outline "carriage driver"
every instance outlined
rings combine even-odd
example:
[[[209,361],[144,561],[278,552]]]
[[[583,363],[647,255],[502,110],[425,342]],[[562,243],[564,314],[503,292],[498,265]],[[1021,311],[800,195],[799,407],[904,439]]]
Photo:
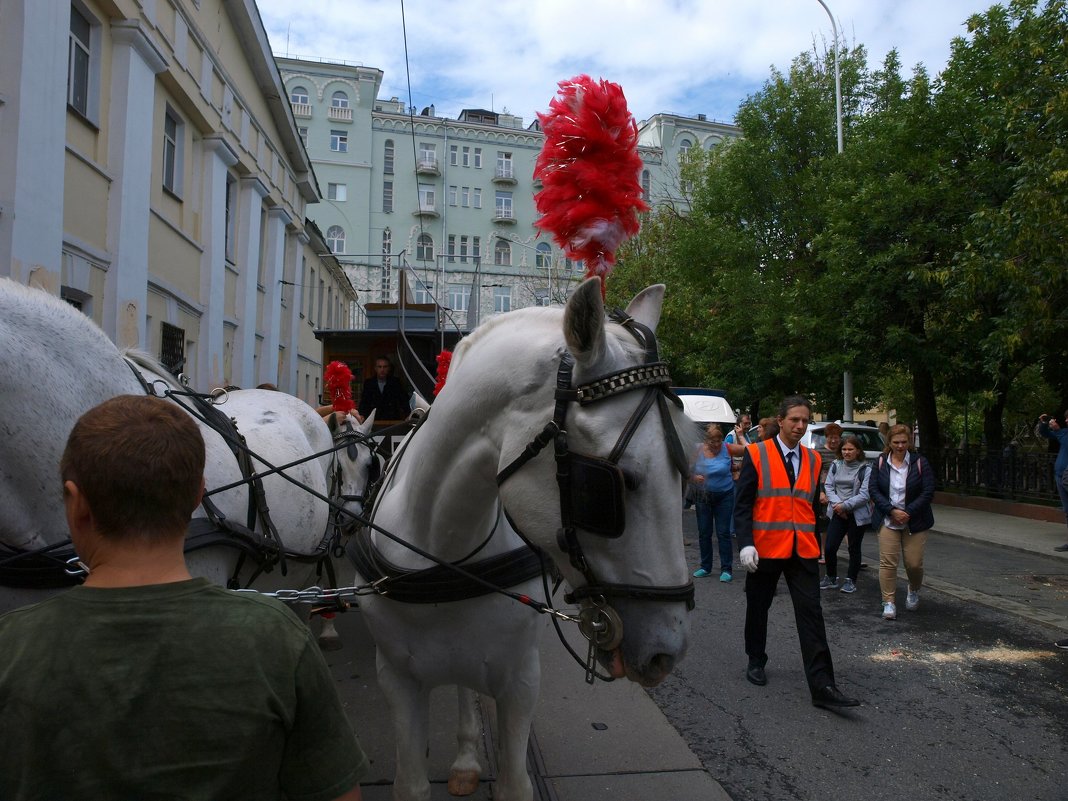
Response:
[[[308,628],[280,602],[252,593],[234,593],[189,574],[182,551],[186,526],[204,491],[205,443],[192,418],[168,401],[144,396],[120,396],[89,410],[73,426],[61,464],[64,502],[73,545],[90,572],[84,584],[38,604],[0,616],[0,730],[0,797],[6,800],[135,798],[360,800],[359,782],[369,766],[341,706],[330,672]]]

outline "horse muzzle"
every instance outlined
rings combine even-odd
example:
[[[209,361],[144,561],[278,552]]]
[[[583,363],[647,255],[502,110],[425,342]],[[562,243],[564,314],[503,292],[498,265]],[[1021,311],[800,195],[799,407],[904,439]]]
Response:
[[[683,657],[688,646],[689,616],[685,604],[676,602],[630,602],[620,599],[617,603],[619,607],[618,614],[613,611],[622,626],[622,637],[616,642],[606,638],[604,648],[594,639],[597,650],[597,659],[607,672],[615,678],[625,677],[645,687],[655,686],[663,681]]]

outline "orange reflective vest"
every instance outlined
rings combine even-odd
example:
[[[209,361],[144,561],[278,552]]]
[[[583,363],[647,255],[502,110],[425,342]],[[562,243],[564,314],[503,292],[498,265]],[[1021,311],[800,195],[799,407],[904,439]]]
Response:
[[[766,440],[748,446],[749,454],[758,476],[757,491],[753,509],[753,539],[758,555],[762,558],[788,558],[795,554],[802,558],[817,558],[820,554],[820,548],[816,535],[816,521],[812,502],[821,469],[822,458],[818,453],[803,446],[799,447],[801,461],[793,487],[791,487],[784,460],[777,451],[776,445]]]

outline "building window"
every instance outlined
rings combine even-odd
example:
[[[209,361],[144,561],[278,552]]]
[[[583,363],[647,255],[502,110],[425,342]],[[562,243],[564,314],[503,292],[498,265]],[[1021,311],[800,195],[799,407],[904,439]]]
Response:
[[[469,207],[470,203],[470,188],[465,186],[461,188],[461,207]]]
[[[430,211],[434,211],[436,206],[436,191],[434,186],[430,184],[418,184],[419,200],[419,206],[420,210]]]
[[[333,329],[334,325],[334,314],[333,291],[333,286],[327,288],[327,312],[326,327],[329,329]]]
[[[310,281],[307,287],[307,295],[308,299],[307,310],[307,319],[314,324],[315,295],[316,281],[316,271],[313,267],[310,271]]]
[[[470,152],[471,148],[465,145],[462,149],[462,166],[466,167],[470,166]]]
[[[383,208],[383,212],[390,213],[393,211],[393,181],[383,181],[383,196],[382,200]]]
[[[551,300],[548,289],[537,289],[534,293],[535,306],[550,306]]]
[[[456,242],[456,236],[450,234],[447,238],[447,262],[455,262]]]
[[[447,306],[454,311],[467,311],[469,307],[471,288],[471,284],[449,284],[448,289]]]
[[[434,259],[434,251],[433,240],[431,235],[423,233],[417,238],[416,251],[416,259],[420,261],[430,261]]]
[[[383,174],[390,175],[394,174],[394,144],[393,140],[389,139],[384,142],[383,165]]]
[[[347,185],[342,183],[328,183],[328,200],[343,202],[347,200]]]
[[[382,248],[383,258],[380,276],[380,302],[388,302],[392,299],[391,262],[392,236],[390,228],[384,228],[382,236]]]
[[[331,130],[330,137],[330,150],[336,152],[341,152],[343,153],[348,151],[348,135],[345,131]]]
[[[511,310],[511,287],[504,286],[504,287],[493,287],[494,312],[503,313]]]
[[[326,233],[326,240],[328,247],[332,253],[337,254],[344,253],[346,236],[343,228],[339,226],[335,225],[329,227]]]
[[[475,147],[473,154],[473,167],[480,169],[482,168],[482,147]]]
[[[431,143],[419,143],[419,164],[422,166],[432,166],[436,167],[436,146]]]
[[[341,90],[334,92],[331,98],[331,107],[336,108],[349,108],[349,100],[345,92]]]
[[[433,292],[433,283],[428,284],[418,279],[414,292],[414,301],[418,304],[430,304],[434,303]]]
[[[684,160],[689,150],[692,146],[692,142],[687,137],[679,141],[679,158],[680,162]]]
[[[513,219],[512,196],[512,191],[496,191],[495,206],[495,217],[503,219]]]
[[[460,235],[460,249],[459,254],[461,263],[466,263],[468,259],[468,241],[469,239],[467,235]]]
[[[481,257],[480,236],[472,236],[472,256],[475,261],[479,261]]]
[[[300,137],[303,144],[307,147],[308,127],[298,127],[298,133]]]
[[[183,166],[184,125],[174,112],[168,107],[165,111],[163,145],[163,188],[174,195],[180,195]]]
[[[449,157],[451,166],[457,166],[458,162],[458,151],[459,149],[457,145],[451,145]]]
[[[506,178],[510,179],[514,177],[513,173],[512,154],[508,152],[497,151],[496,177],[501,178]]]
[[[498,239],[494,247],[494,264],[498,266],[506,266],[511,264],[511,253],[510,244],[506,241]]]
[[[535,248],[536,252],[535,260],[537,268],[550,268],[552,260],[551,246],[546,242],[539,242]]]
[[[457,204],[458,187],[454,185],[450,185],[448,190],[449,206],[456,206]]]
[[[225,214],[225,257],[230,263],[234,263],[234,243],[236,238],[237,196],[237,182],[235,177],[228,172],[226,177]]]
[[[319,321],[319,325],[322,326],[324,322],[324,316],[323,311],[325,299],[325,282],[323,278],[320,278],[318,285],[317,308],[317,315],[316,319]]]
[[[649,201],[650,193],[650,187],[651,179],[649,170],[643,170],[641,174],[641,183],[642,199],[647,202]]]
[[[472,206],[477,209],[482,209],[482,192],[481,188],[474,188],[472,191]]]
[[[292,105],[309,105],[310,101],[308,91],[304,86],[296,86],[291,90],[290,99]]]
[[[91,87],[92,45],[92,32],[94,27],[88,18],[72,5],[71,7],[68,61],[67,99],[69,106],[84,117],[89,117],[89,99]]]
[[[171,372],[176,374],[182,370],[185,360],[185,333],[184,329],[161,321],[160,362]]]

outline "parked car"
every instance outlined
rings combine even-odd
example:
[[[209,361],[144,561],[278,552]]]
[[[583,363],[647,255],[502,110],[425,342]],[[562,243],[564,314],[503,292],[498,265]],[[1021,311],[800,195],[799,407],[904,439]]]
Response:
[[[865,456],[868,460],[875,460],[882,454],[884,446],[884,439],[878,428],[861,424],[836,421],[843,428],[843,433],[851,433],[858,437],[864,450]],[[811,448],[822,448],[825,442],[824,428],[832,421],[818,421],[810,424],[800,443]]]
[[[722,424],[725,431],[730,431],[736,420],[736,414],[721,390],[689,387],[673,387],[672,389],[682,400],[685,414],[695,423],[696,432],[693,442],[694,446],[702,441],[708,424],[713,422]]]

